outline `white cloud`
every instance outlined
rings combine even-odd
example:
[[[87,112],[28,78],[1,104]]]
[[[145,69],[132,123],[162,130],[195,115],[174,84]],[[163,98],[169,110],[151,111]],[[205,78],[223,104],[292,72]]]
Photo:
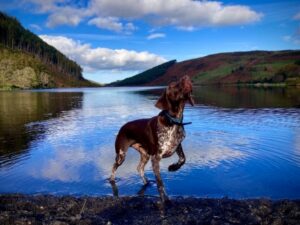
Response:
[[[30,24],[29,27],[35,30],[40,31],[43,29],[38,25],[36,24]]]
[[[119,32],[123,30],[123,24],[119,22],[118,18],[112,17],[102,18],[98,17],[98,18],[91,19],[88,23],[90,25],[95,25],[99,28],[107,29],[110,30]]]
[[[150,34],[147,38],[149,40],[160,38],[164,38],[167,36],[163,33],[152,33],[154,34]]]
[[[196,28],[193,26],[180,26],[176,28],[180,29],[178,30],[189,31],[194,31]]]
[[[97,48],[93,48],[88,44],[84,44],[69,38],[61,36],[57,36],[39,35],[44,41],[53,46],[69,57],[74,60],[82,66],[87,71],[110,70],[144,70],[160,64],[166,61],[164,58],[146,51],[139,52],[131,50],[121,49]]]
[[[48,26],[57,26],[63,24],[76,25],[85,18],[92,17],[89,24],[93,24],[98,27],[118,32],[127,27],[127,29],[134,28],[132,23],[123,24],[119,20],[129,20],[133,21],[139,19],[148,22],[153,25],[158,26],[173,26],[185,30],[192,30],[200,27],[219,26],[241,25],[255,22],[261,20],[262,14],[255,11],[247,6],[241,5],[225,5],[221,2],[215,1],[171,0],[125,0],[121,1],[101,0],[90,0],[86,7],[80,7],[72,1],[62,0],[48,0],[44,1],[32,0],[23,0],[26,2],[31,2],[38,6],[40,12],[51,12],[47,22]]]
[[[128,23],[126,23],[125,28],[125,30],[130,31],[128,32],[133,31],[139,29],[132,23],[130,22]]]
[[[173,25],[177,27],[190,27],[217,26],[234,25],[250,23],[260,20],[262,15],[252,10],[248,6],[236,5],[224,6],[221,2],[211,1],[203,1],[181,0],[174,1],[172,0],[123,0],[122,2],[118,1],[102,0],[92,0],[90,5],[93,13],[101,12],[102,15],[131,19],[143,18],[150,21],[155,24],[160,25]]]
[[[63,8],[59,8],[49,16],[46,25],[49,27],[55,27],[59,25],[66,25],[77,26],[82,20],[86,15],[88,15],[86,11],[83,11],[80,9],[69,7],[65,7]]]
[[[30,7],[33,9],[38,13],[50,13],[47,20],[46,25],[48,27],[55,27],[61,25],[66,25],[77,26],[85,17],[90,15],[88,11],[84,8],[78,7],[74,1],[70,0],[42,0],[44,1],[36,0],[22,0],[21,3],[26,4],[24,5]]]
[[[98,17],[92,19],[87,23],[90,25],[94,25],[98,27],[99,28],[105,29],[117,32],[130,32],[135,30],[136,28],[132,23],[128,23],[124,24],[120,22],[118,18],[114,17],[108,17],[104,18]]]
[[[57,4],[62,4],[68,1],[64,0],[42,0],[44,1],[36,0],[21,0],[21,3],[26,4],[30,7],[34,6],[34,9],[39,13],[44,13],[53,11],[57,9]]]

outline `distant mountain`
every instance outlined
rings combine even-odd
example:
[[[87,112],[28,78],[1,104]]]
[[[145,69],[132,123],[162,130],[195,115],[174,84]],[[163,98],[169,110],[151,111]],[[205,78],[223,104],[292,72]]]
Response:
[[[82,68],[75,62],[69,59],[55,48],[47,44],[40,38],[25,28],[14,18],[0,12],[0,89],[21,88],[69,87],[90,86],[96,86],[96,84],[89,82],[82,77]]]
[[[300,85],[300,50],[288,50],[284,51],[256,51],[244,52],[222,53],[175,63],[175,62],[167,67],[163,73],[160,73],[155,76],[155,70],[149,77],[148,72],[165,64],[153,68],[135,76],[112,84],[118,86],[126,81],[139,77],[139,80],[143,80],[143,82],[135,82],[135,85],[153,86],[158,85],[165,85],[169,82],[178,78],[184,75],[189,75],[195,85],[218,85],[257,84],[265,83],[295,85]]]

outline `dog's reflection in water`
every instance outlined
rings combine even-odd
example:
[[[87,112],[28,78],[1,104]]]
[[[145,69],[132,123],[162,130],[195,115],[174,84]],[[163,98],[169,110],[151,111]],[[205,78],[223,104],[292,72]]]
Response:
[[[166,202],[160,202],[162,203],[157,202],[157,210],[158,208],[160,215],[160,217],[163,221],[166,217],[166,204],[167,202],[167,206],[171,206],[172,205],[170,201]],[[147,184],[142,185],[141,189],[137,192],[137,196],[142,197],[146,196],[145,195],[146,190],[150,187],[152,183],[156,183],[154,182],[156,181],[148,180]],[[119,190],[117,185],[115,181],[111,181],[110,179],[109,183],[110,182],[112,188],[113,196],[117,198],[119,197]],[[155,196],[150,196],[153,197]],[[149,196],[148,194],[147,196]]]
[[[155,181],[149,180],[146,184],[142,185],[142,186],[138,192],[137,191],[137,195],[141,197],[141,196],[145,196],[145,194],[146,190],[150,187],[152,183],[155,183]],[[113,196],[115,197],[119,197],[119,190],[117,185],[115,181],[109,181],[111,185],[112,189]]]
[[[110,182],[112,188],[113,196],[115,197],[119,197],[119,191],[115,181],[111,181],[110,179],[109,183]]]

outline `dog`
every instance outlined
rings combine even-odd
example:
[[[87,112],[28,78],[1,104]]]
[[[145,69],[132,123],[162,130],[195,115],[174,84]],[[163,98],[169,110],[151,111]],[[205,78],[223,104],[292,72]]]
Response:
[[[192,83],[189,77],[186,75],[176,82],[171,82],[157,101],[155,105],[158,108],[162,110],[158,115],[148,119],[140,119],[129,122],[122,126],[117,135],[115,143],[116,158],[112,168],[110,179],[111,184],[115,182],[115,174],[118,167],[124,162],[127,151],[129,147],[136,149],[140,154],[140,160],[137,169],[143,181],[144,185],[148,185],[148,181],[144,174],[144,168],[151,157],[152,166],[156,179],[158,191],[162,202],[169,201],[160,174],[160,167],[159,163],[162,158],[170,157],[176,152],[179,158],[177,163],[171,164],[168,168],[169,171],[176,171],[184,164],[186,160],[181,143],[185,137],[184,125],[188,124],[183,122],[183,115],[185,104],[187,101],[194,107],[194,101],[192,97]]]

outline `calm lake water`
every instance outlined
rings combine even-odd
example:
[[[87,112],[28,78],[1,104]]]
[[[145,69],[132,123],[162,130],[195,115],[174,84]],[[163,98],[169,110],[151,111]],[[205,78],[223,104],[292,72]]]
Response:
[[[0,193],[39,193],[83,195],[112,195],[112,188],[107,180],[115,156],[114,143],[116,135],[121,125],[128,121],[140,118],[151,117],[160,112],[153,105],[163,89],[157,88],[90,88],[88,89],[60,89],[33,91],[0,92]],[[186,164],[177,172],[171,173],[167,171],[167,166],[178,160],[176,155],[162,161],[161,170],[167,193],[172,196],[227,197],[236,198],[265,197],[274,198],[300,198],[300,89],[227,88],[199,87],[194,90],[196,107],[187,106],[185,113],[185,121],[193,123],[185,127],[187,136],[182,144],[187,158]],[[128,152],[126,160],[117,172],[117,183],[120,195],[136,195],[142,187],[142,181],[136,170],[140,155],[133,149]],[[158,195],[155,183],[146,190],[145,195]],[[149,162],[146,168],[146,174],[151,181],[155,179]]]

